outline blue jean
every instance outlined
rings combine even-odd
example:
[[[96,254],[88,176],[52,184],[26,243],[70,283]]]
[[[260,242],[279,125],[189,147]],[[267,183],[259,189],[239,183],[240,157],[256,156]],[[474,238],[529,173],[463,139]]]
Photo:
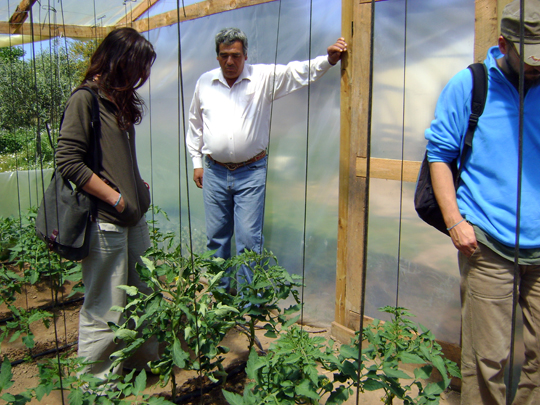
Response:
[[[264,240],[262,230],[263,226],[267,157],[258,161],[231,171],[206,157],[203,181],[203,195],[206,220],[207,246],[208,250],[216,250],[215,256],[226,259],[231,257],[231,245],[233,233],[235,234],[236,254],[249,250],[261,253]],[[251,283],[253,276],[251,270],[243,265],[237,273],[237,281],[240,287],[242,283]],[[230,277],[224,277],[219,286],[228,290],[230,286]]]

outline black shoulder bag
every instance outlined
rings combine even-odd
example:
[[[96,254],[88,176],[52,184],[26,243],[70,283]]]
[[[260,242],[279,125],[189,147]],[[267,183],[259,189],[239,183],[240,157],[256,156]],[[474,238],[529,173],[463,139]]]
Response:
[[[90,222],[95,219],[96,211],[95,197],[91,196],[82,190],[74,189],[69,180],[63,178],[56,167],[53,174],[52,178],[39,207],[36,219],[36,232],[38,237],[45,241],[50,249],[65,259],[76,261],[84,259],[89,253],[90,236],[89,238]],[[91,118],[94,156],[92,169],[96,174],[99,170],[101,150],[99,144],[101,133],[101,125],[99,113],[99,101],[94,91],[87,87],[82,87],[76,90],[86,90],[92,94],[92,114]],[[63,117],[60,126],[62,127]]]
[[[459,170],[458,167],[458,159],[456,159],[450,164],[456,190],[459,186],[461,172],[463,169],[466,157],[469,151],[472,147],[473,136],[477,126],[478,120],[483,112],[487,96],[488,80],[488,76],[486,66],[482,63],[475,63],[468,66],[472,73],[473,79],[473,88],[471,104],[471,112],[467,131],[465,137],[464,143],[459,160]],[[430,172],[429,164],[426,151],[419,173],[414,198],[415,209],[418,215],[423,221],[439,230],[449,236],[449,234],[439,206],[434,195]]]

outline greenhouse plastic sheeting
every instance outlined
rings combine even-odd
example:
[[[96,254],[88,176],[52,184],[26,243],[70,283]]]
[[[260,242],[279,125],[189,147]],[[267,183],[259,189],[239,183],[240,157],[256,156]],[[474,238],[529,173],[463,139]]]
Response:
[[[153,203],[167,212],[172,221],[159,225],[180,234],[187,253],[190,235],[195,252],[205,250],[204,215],[201,192],[192,181],[193,167],[184,147],[184,129],[196,80],[203,72],[218,67],[213,36],[220,28],[235,26],[245,31],[249,38],[248,63],[284,63],[326,53],[326,48],[341,35],[341,0],[314,0],[310,22],[310,2],[303,0],[284,0],[218,14],[145,33],[154,45],[158,55],[150,80],[140,91],[146,102],[149,111],[137,129],[138,156],[143,177],[151,186]],[[340,97],[340,69],[335,66],[319,82],[273,103],[264,235],[266,248],[274,252],[287,270],[305,275],[305,322],[328,325],[334,318],[338,191]],[[438,95],[449,78],[472,61],[474,25],[474,2],[467,0],[409,0],[376,2],[372,134],[372,157],[420,161],[425,145],[423,133],[431,120]],[[431,229],[417,218],[412,206],[414,184],[388,180],[371,180],[366,305],[366,315],[378,317],[377,307],[397,304],[408,308],[442,340],[459,341],[459,294],[456,255],[449,239]],[[24,201],[21,207],[35,206],[40,190],[37,182],[25,172],[0,176],[2,215],[18,214],[19,201]],[[29,179],[27,183],[15,182],[16,177]],[[31,202],[26,189],[35,190]]]

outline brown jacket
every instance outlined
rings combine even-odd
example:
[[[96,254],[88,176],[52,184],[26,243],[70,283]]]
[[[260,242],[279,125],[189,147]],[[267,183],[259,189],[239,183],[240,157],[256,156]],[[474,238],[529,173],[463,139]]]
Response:
[[[132,125],[127,131],[121,130],[118,126],[114,112],[116,108],[104,95],[99,92],[96,83],[88,82],[84,84],[93,89],[99,96],[101,127],[101,137],[100,141],[102,158],[101,169],[97,175],[104,180],[113,188],[122,194],[125,202],[125,210],[119,214],[114,207],[104,201],[98,200],[98,219],[123,226],[132,226],[136,224],[148,209],[150,202],[150,193],[140,175],[137,162],[135,146],[135,131]],[[61,175],[75,184],[78,188],[82,188],[91,177],[93,161],[92,151],[93,145],[91,123],[92,96],[89,92],[81,90],[74,93],[67,102],[56,153],[56,162]]]

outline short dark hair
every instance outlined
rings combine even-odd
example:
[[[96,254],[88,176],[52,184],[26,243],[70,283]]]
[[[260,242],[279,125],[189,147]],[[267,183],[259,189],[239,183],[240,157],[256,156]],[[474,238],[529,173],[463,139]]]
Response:
[[[248,45],[248,41],[247,37],[244,32],[237,28],[224,28],[216,34],[215,38],[216,48],[216,52],[219,56],[219,50],[220,44],[232,45],[234,42],[239,41],[242,43],[243,51],[244,55],[247,55]]]

